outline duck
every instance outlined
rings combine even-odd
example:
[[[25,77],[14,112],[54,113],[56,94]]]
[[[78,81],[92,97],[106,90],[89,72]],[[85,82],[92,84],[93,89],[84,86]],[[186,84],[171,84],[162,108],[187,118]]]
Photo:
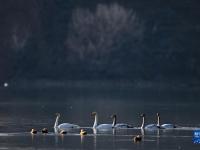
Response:
[[[81,136],[86,135],[87,135],[87,132],[85,130],[81,129],[80,134]]]
[[[118,115],[114,114],[112,115],[111,116],[112,120],[113,118],[113,125],[112,123],[113,127],[114,128],[133,128],[133,126],[129,124],[123,123],[117,123],[117,116]]]
[[[145,125],[145,119],[146,115],[144,114],[139,115],[142,117],[142,124],[140,128],[142,129],[149,130],[153,130],[160,129],[160,125],[159,127],[158,124],[151,124]]]
[[[37,134],[37,130],[35,129],[31,129],[30,133],[33,134]]]
[[[136,143],[142,141],[142,136],[140,135],[135,136],[133,137],[133,141]]]
[[[94,123],[92,128],[94,129],[101,130],[109,130],[113,129],[114,124],[102,124],[98,125],[98,116],[97,112],[92,112],[91,115],[95,117]]]
[[[59,119],[60,117],[60,113],[56,113],[56,120],[54,125],[54,129],[57,133],[57,130],[59,132],[63,130],[65,131],[71,129],[77,129],[81,127],[75,124],[67,123],[63,123],[59,125],[58,124]]]
[[[40,131],[44,134],[48,133],[48,129],[46,128],[44,128]]]

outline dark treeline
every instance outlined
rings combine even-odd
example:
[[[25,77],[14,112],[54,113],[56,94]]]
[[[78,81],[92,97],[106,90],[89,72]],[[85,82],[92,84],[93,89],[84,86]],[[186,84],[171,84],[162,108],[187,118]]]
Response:
[[[200,3],[196,0],[184,0],[180,1],[168,0],[150,0],[152,1],[144,0],[111,0],[108,2],[105,0],[98,0],[94,1],[86,0],[9,0],[0,2],[0,80],[37,79],[71,79],[75,80],[84,79],[112,79],[144,80],[185,81],[200,81],[200,18]]]

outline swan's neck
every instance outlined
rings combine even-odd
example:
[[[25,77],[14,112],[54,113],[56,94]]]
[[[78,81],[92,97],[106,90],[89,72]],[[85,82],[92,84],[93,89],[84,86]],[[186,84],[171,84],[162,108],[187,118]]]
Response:
[[[112,127],[114,127],[116,124],[117,118],[115,116],[113,119]]]
[[[143,135],[144,137],[145,133],[145,132],[143,128],[141,128],[141,135]]]
[[[97,134],[97,132],[96,128],[93,128],[93,134]]]
[[[57,116],[56,119],[54,126],[54,129],[56,129],[58,125],[59,116]]]
[[[141,129],[145,128],[144,127],[145,121],[145,117],[142,117],[142,122]]]
[[[59,133],[58,127],[54,127],[54,133],[57,134]]]
[[[157,119],[157,126],[160,126],[160,116],[158,116]]]
[[[98,123],[98,115],[96,113],[94,122],[93,127],[94,128],[96,128]]]

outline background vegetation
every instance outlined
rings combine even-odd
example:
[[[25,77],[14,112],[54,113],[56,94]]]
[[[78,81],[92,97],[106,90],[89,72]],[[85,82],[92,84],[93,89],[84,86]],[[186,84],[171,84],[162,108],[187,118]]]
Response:
[[[184,0],[180,1],[166,0],[161,1],[155,0],[148,1],[132,0],[111,0],[108,2],[104,0],[94,0],[96,1],[85,0],[10,0],[5,1],[0,1],[0,16],[1,20],[0,27],[0,81],[27,79],[26,80],[38,79],[61,80],[108,79],[142,80],[155,81],[168,81],[172,82],[177,81],[183,82],[187,81],[197,83],[200,81],[200,53],[199,49],[200,45],[200,21],[199,2],[195,0]]]

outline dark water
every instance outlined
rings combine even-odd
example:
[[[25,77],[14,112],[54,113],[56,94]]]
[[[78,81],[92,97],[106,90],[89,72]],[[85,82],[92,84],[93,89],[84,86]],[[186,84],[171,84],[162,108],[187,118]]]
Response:
[[[137,89],[130,87],[123,88],[119,87],[112,88],[108,87],[95,88],[86,86],[88,87],[56,88],[14,88],[0,89],[0,149],[56,149],[60,150],[65,149],[144,149],[154,150],[157,149],[161,150],[176,149],[180,150],[185,149],[195,150],[200,148],[200,144],[193,144],[193,134],[195,130],[200,129],[200,117],[199,119],[200,110],[199,93],[197,89],[193,90],[173,89],[168,90],[152,89]],[[82,138],[79,134],[79,130],[73,130],[64,136],[54,134],[53,127],[55,120],[55,112],[61,113],[60,123],[67,122],[78,124],[82,127],[92,127],[94,118],[90,117],[93,110],[99,113],[99,123],[111,123],[110,114],[117,114],[119,122],[123,122],[131,124],[135,127],[139,127],[141,123],[140,113],[145,113],[147,117],[147,123],[155,123],[156,118],[155,114],[159,112],[161,116],[161,123],[173,123],[182,127],[170,130],[142,131],[139,129],[127,129],[111,131],[94,134],[92,128],[86,128],[88,134]],[[39,133],[36,135],[32,135],[28,132],[33,128],[40,130],[45,127],[49,128],[49,132],[46,136]],[[133,136],[139,134],[143,136],[142,142],[138,143],[133,143]]]

